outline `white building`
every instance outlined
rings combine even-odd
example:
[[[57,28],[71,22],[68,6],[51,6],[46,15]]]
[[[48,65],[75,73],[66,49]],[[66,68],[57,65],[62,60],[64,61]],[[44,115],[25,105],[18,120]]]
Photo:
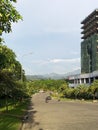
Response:
[[[79,85],[86,84],[90,85],[95,79],[98,79],[98,71],[93,71],[95,72],[82,74],[72,75],[68,77],[70,83],[69,84],[70,87],[75,87]]]

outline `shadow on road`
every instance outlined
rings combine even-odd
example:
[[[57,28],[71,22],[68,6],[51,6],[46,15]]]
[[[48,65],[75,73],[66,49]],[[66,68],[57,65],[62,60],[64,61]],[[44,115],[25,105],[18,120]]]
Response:
[[[38,112],[34,110],[34,103],[33,105],[32,101],[30,101],[30,105],[28,107],[27,112],[26,112],[23,120],[22,121],[22,125],[20,129],[21,130],[29,130],[30,128],[30,130],[34,128],[35,126],[39,126],[40,123],[35,121],[34,119],[35,115],[35,114]],[[43,130],[41,127],[39,130]],[[32,100],[32,99],[31,98],[31,100]]]

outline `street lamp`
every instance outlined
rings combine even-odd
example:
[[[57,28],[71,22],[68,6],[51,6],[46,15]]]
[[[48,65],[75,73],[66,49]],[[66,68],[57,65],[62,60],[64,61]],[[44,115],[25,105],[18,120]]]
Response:
[[[22,68],[22,64],[20,70],[21,68],[21,73],[20,71],[21,75],[21,81],[23,81],[23,72],[24,70]],[[20,58],[22,58],[28,55],[32,55],[33,53],[34,52],[30,52],[26,54],[25,54]]]

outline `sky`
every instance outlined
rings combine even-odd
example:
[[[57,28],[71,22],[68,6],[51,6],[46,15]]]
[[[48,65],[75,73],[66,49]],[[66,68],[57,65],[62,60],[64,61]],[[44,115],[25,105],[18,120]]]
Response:
[[[74,71],[81,68],[81,40],[82,42],[81,36],[82,38],[81,29],[81,21],[97,8],[98,8],[98,0],[16,0],[18,1],[14,5],[19,12],[23,17],[23,21],[19,21],[18,23],[12,24],[12,33],[8,34],[4,34],[5,44],[6,45],[14,51],[17,57],[17,59],[22,65],[24,70],[27,75],[40,75],[52,73],[64,74],[70,72]]]

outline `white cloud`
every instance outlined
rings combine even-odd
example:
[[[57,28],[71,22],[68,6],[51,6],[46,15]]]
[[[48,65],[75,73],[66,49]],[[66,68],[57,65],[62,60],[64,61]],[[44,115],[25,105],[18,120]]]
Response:
[[[39,71],[42,71],[44,74],[48,72],[49,73],[53,73],[51,72],[57,73],[61,73],[62,74],[73,71],[79,69],[80,69],[80,58],[76,58],[72,59],[54,59],[40,60],[36,60],[34,61],[33,59],[32,66],[36,66],[36,70],[40,72],[39,73],[42,73]],[[48,70],[48,71],[45,70],[49,69]]]
[[[50,60],[50,63],[63,63],[61,62],[69,63],[80,62],[80,58],[76,58],[74,59],[54,59]]]
[[[46,60],[35,60],[34,62],[34,59],[32,63],[35,64],[43,65],[47,64],[51,64],[51,63],[55,64],[66,63],[67,64],[79,62],[78,63],[80,62],[80,58],[75,58],[73,59],[54,59],[48,60],[50,59]]]

